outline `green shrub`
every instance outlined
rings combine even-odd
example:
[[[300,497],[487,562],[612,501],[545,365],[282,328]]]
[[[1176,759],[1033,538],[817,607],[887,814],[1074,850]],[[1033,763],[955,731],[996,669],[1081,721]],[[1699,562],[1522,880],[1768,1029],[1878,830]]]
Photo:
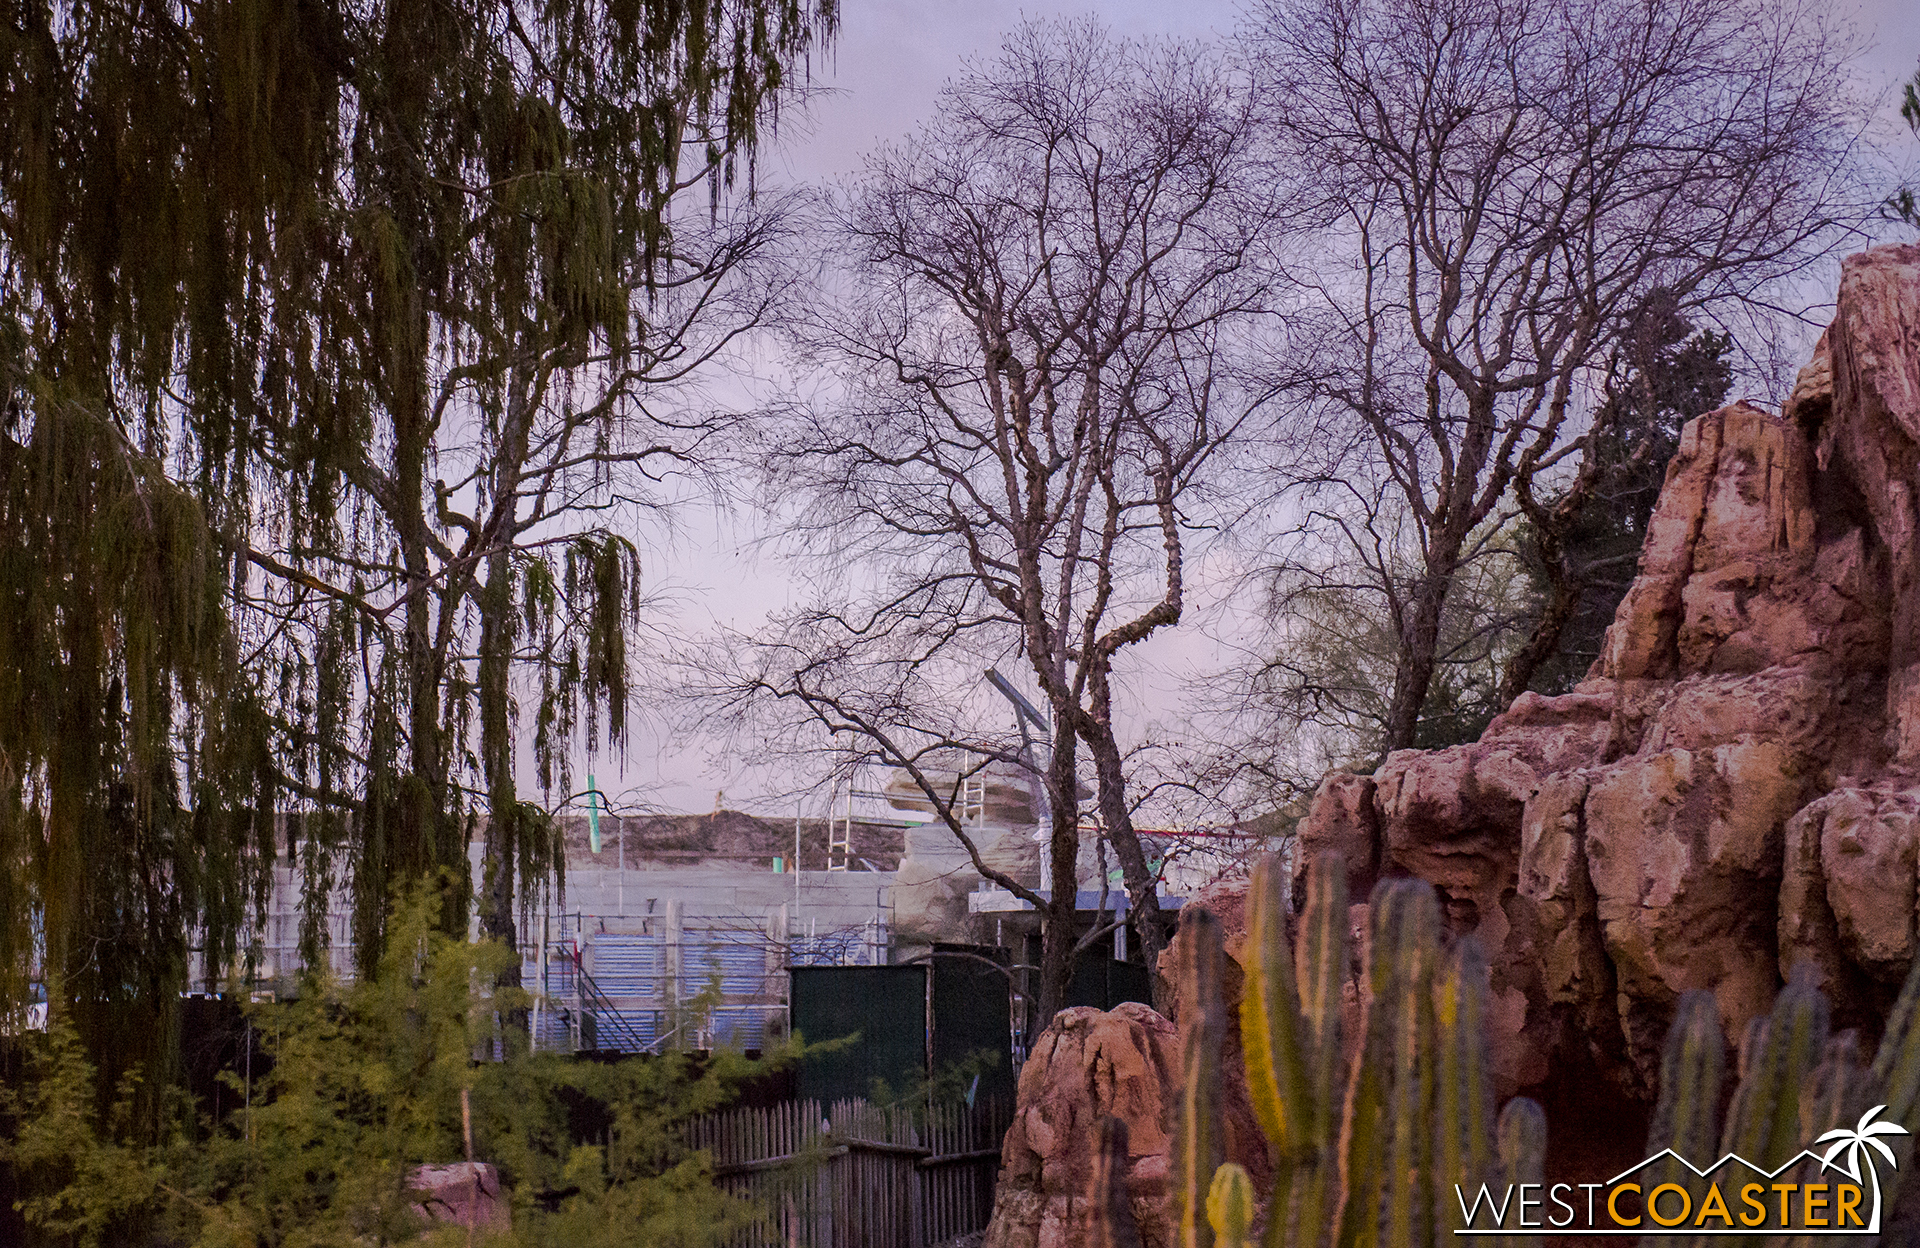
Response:
[[[0,1163],[13,1170],[32,1248],[324,1248],[418,1242],[424,1230],[406,1182],[412,1166],[463,1158],[462,1092],[470,1102],[476,1158],[496,1164],[513,1210],[513,1232],[492,1242],[527,1246],[697,1248],[718,1244],[759,1215],[714,1185],[704,1157],[685,1148],[680,1129],[689,1118],[722,1106],[742,1081],[771,1065],[725,1051],[702,1059],[683,1053],[603,1065],[526,1051],[525,1035],[501,1023],[527,1004],[524,994],[492,987],[515,956],[498,944],[463,942],[440,933],[426,901],[401,905],[376,978],[354,983],[315,978],[294,1000],[249,1007],[270,1065],[250,1086],[228,1075],[241,1107],[215,1122],[196,1116],[189,1097],[172,1092],[162,1139],[142,1143],[127,1118],[131,1080],[101,1108],[93,1070],[71,1028],[59,1019],[36,1042],[18,1087],[0,1090],[0,1121],[16,1124],[0,1142]],[[424,1240],[466,1244],[466,1228],[442,1228]]]

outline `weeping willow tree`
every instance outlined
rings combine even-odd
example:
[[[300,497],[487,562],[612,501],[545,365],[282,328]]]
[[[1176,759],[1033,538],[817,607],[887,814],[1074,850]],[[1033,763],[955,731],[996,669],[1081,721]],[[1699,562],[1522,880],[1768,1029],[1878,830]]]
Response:
[[[761,131],[837,18],[831,0],[557,0],[553,3],[312,0],[5,4],[0,29],[0,369],[0,927],[0,1004],[17,1007],[28,975],[42,974],[97,1054],[119,999],[144,1001],[158,1053],[194,938],[215,967],[232,959],[276,854],[297,853],[308,880],[309,942],[330,881],[350,881],[360,962],[377,961],[390,897],[400,882],[441,874],[449,929],[466,929],[467,843],[486,816],[485,926],[510,938],[513,896],[555,862],[548,820],[514,788],[524,702],[542,785],[564,792],[570,744],[621,739],[628,695],[625,645],[639,609],[637,553],[617,531],[660,474],[695,461],[712,424],[677,418],[664,398],[764,316],[780,289],[768,257],[781,229],[778,206],[740,193]]]

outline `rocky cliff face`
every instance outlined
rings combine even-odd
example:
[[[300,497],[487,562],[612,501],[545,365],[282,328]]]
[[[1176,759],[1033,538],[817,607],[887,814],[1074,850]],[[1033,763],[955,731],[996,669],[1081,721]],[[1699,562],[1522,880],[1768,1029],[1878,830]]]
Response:
[[[1916,951],[1916,849],[1920,817],[1920,247],[1885,247],[1845,262],[1836,318],[1780,416],[1737,403],[1688,424],[1646,538],[1638,578],[1617,611],[1602,658],[1575,692],[1554,699],[1525,694],[1471,746],[1395,753],[1371,776],[1336,774],[1325,779],[1302,826],[1303,862],[1324,848],[1345,853],[1357,898],[1382,874],[1418,874],[1440,888],[1454,934],[1476,933],[1492,954],[1503,1095],[1570,1069],[1597,1071],[1622,1092],[1649,1097],[1665,1031],[1681,991],[1711,988],[1730,1036],[1767,1009],[1785,973],[1804,961],[1818,969],[1841,1025],[1873,1032]]]
[[[1712,989],[1728,1036],[1739,1037],[1797,965],[1812,965],[1833,1002],[1835,1028],[1860,1027],[1868,1049],[1920,943],[1920,265],[1920,246],[1881,248],[1845,262],[1836,318],[1779,416],[1739,403],[1691,421],[1671,466],[1643,548],[1639,576],[1617,612],[1601,661],[1574,692],[1554,699],[1525,694],[1471,746],[1393,753],[1374,774],[1326,776],[1300,829],[1303,866],[1324,849],[1343,853],[1356,901],[1383,875],[1420,875],[1439,889],[1451,933],[1479,937],[1492,961],[1497,1091],[1579,1104],[1569,1137],[1592,1144],[1593,1156],[1560,1159],[1578,1168],[1617,1145],[1620,1165],[1639,1157],[1645,1128],[1619,1099],[1651,1100],[1664,1036],[1682,991]],[[1143,1006],[1064,1012],[1042,1037],[1020,1080],[1018,1118],[1007,1139],[988,1248],[1051,1248],[1084,1240],[1095,1123],[1112,1112],[1132,1126],[1129,1193],[1148,1245],[1165,1242],[1168,1114],[1179,1089],[1176,1028]],[[1227,1059],[1229,1155],[1265,1169],[1235,1053]],[[1196,900],[1222,917],[1230,956],[1244,947],[1240,883],[1220,885]],[[1365,905],[1353,906],[1353,931],[1364,939]],[[1356,982],[1347,1035],[1359,1034]]]

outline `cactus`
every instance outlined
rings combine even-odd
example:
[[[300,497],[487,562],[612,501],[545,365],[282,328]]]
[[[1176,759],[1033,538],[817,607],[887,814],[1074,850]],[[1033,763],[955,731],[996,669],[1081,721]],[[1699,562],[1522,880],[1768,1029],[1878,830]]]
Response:
[[[1666,1148],[1701,1165],[1713,1157],[1720,1138],[1719,1119],[1725,1075],[1725,1042],[1713,993],[1697,990],[1683,994],[1667,1035],[1659,1083],[1660,1093],[1646,1146],[1649,1157]],[[1648,1191],[1667,1184],[1679,1184],[1697,1204],[1704,1185],[1681,1162],[1668,1157],[1653,1169],[1645,1185]]]
[[[1725,1046],[1713,994],[1697,990],[1683,995],[1667,1037],[1660,1079],[1660,1094],[1648,1141],[1649,1150],[1671,1148],[1684,1157],[1706,1157],[1718,1143],[1717,1123],[1725,1063]]]
[[[1126,1184],[1129,1149],[1129,1133],[1125,1120],[1109,1116],[1101,1121],[1090,1199],[1092,1237],[1088,1248],[1142,1248],[1142,1242],[1130,1205]]]
[[[1220,1066],[1226,1026],[1222,987],[1223,937],[1218,919],[1201,907],[1182,910],[1177,941],[1183,972],[1180,987],[1181,1052],[1183,1085],[1174,1139],[1175,1155],[1169,1172],[1174,1185],[1175,1243],[1181,1248],[1211,1248],[1214,1239],[1205,1215],[1205,1204],[1213,1175],[1225,1157],[1221,1120]]]
[[[1497,1168],[1493,1136],[1483,1128],[1493,1116],[1493,1095],[1485,1040],[1488,1024],[1488,967],[1479,942],[1470,937],[1458,943],[1435,988],[1439,1062],[1436,1082],[1434,1228],[1448,1227],[1456,1204],[1455,1188],[1470,1192],[1494,1178]]]
[[[1465,940],[1443,961],[1437,895],[1424,881],[1382,881],[1371,901],[1368,973],[1371,992],[1361,1050],[1350,1074],[1342,1060],[1341,1002],[1348,957],[1344,864],[1331,857],[1312,864],[1296,959],[1288,952],[1280,868],[1272,859],[1257,867],[1248,898],[1247,982],[1240,1017],[1252,1102],[1277,1162],[1264,1239],[1267,1248],[1336,1244],[1341,1248],[1445,1243],[1455,1182],[1474,1186],[1494,1178],[1497,1167],[1486,1046],[1487,970],[1477,943]],[[1537,1170],[1544,1147],[1543,1116],[1530,1104],[1512,1112],[1509,1167]]]
[[[1249,1236],[1254,1210],[1252,1183],[1244,1168],[1236,1163],[1229,1162],[1221,1165],[1215,1172],[1206,1202],[1207,1217],[1216,1237],[1217,1248],[1252,1248]]]
[[[1850,1030],[1828,1039],[1819,1064],[1802,1086],[1800,1110],[1801,1138],[1812,1142],[1831,1128],[1854,1125],[1874,1102],[1865,1099],[1870,1090],[1867,1070],[1860,1055],[1858,1034]],[[1793,1172],[1783,1176],[1783,1181],[1807,1185],[1831,1180],[1818,1162],[1806,1161]],[[1776,1238],[1773,1242],[1786,1248],[1815,1248],[1833,1241],[1819,1234]]]
[[[1858,1033],[1850,1030],[1828,1039],[1820,1064],[1802,1090],[1801,1125],[1803,1138],[1811,1140],[1832,1127],[1853,1124],[1870,1105],[1868,1071],[1861,1057]]]
[[[1435,1038],[1433,980],[1439,942],[1439,909],[1433,889],[1423,881],[1391,878],[1377,885],[1370,903],[1368,977],[1370,992],[1363,1043],[1347,1104],[1345,1192],[1339,1248],[1432,1243],[1432,1163]]]
[[[1249,894],[1248,987],[1242,1003],[1242,1036],[1250,1072],[1257,1065],[1277,1073],[1250,1087],[1256,1112],[1274,1145],[1277,1163],[1264,1241],[1267,1248],[1318,1242],[1337,1211],[1339,1138],[1345,1082],[1342,1066],[1342,1012],[1348,962],[1348,905],[1345,863],[1335,854],[1316,861],[1310,871],[1297,960],[1289,958],[1282,902],[1285,884],[1277,858],[1268,858],[1257,867]]]
[[[1341,1007],[1348,962],[1345,865],[1331,856],[1310,868],[1296,951],[1289,948],[1281,868],[1271,859],[1256,868],[1249,895],[1246,981],[1239,1017],[1252,1106],[1273,1150],[1274,1182],[1266,1204],[1265,1248],[1409,1248],[1454,1243],[1455,1189],[1542,1183],[1547,1125],[1541,1107],[1521,1097],[1510,1101],[1495,1120],[1487,1051],[1488,970],[1476,941],[1462,940],[1443,956],[1437,895],[1419,880],[1383,880],[1371,897],[1364,1032],[1358,1056],[1343,1061]],[[1669,1147],[1698,1164],[1731,1150],[1763,1165],[1779,1164],[1827,1128],[1851,1123],[1865,1107],[1885,1103],[1885,1118],[1904,1123],[1920,1104],[1920,964],[1916,964],[1890,1018],[1872,1069],[1863,1069],[1854,1033],[1829,1038],[1828,1005],[1811,980],[1796,976],[1745,1036],[1739,1080],[1721,1130],[1726,1047],[1713,995],[1696,991],[1683,995],[1667,1040],[1648,1153]],[[1172,1171],[1179,1248],[1242,1248],[1256,1219],[1253,1188],[1244,1170],[1220,1156],[1221,938],[1218,922],[1197,907],[1182,912],[1180,939],[1183,1088]],[[1882,1207],[1890,1211],[1912,1150],[1912,1137],[1895,1137],[1901,1167],[1886,1174]],[[1692,1176],[1673,1163],[1649,1177],[1693,1188]],[[1113,1225],[1126,1215],[1109,1189],[1096,1204]],[[1528,1248],[1538,1236],[1505,1237]]]
[[[1311,1021],[1302,1019],[1292,957],[1288,947],[1281,861],[1269,856],[1256,866],[1247,901],[1246,975],[1240,1013],[1250,1099],[1260,1124],[1280,1161],[1296,1161],[1315,1154],[1319,1142],[1314,1138]],[[1337,1016],[1339,980],[1331,986]],[[1345,915],[1335,916],[1343,938]],[[1321,880],[1330,873],[1321,871],[1315,877]],[[1319,986],[1324,1001],[1327,987]]]
[[[1881,1118],[1914,1128],[1914,1111],[1920,1107],[1920,960],[1916,960],[1890,1014],[1876,1055],[1867,1077],[1867,1105],[1885,1105]],[[1897,1136],[1887,1141],[1896,1154],[1897,1166],[1882,1180],[1885,1208],[1891,1210],[1913,1161],[1914,1136]]]
[[[1741,1081],[1729,1113],[1720,1152],[1733,1152],[1764,1167],[1773,1168],[1802,1149],[1807,1141],[1800,1120],[1801,1092],[1822,1055],[1829,1034],[1827,1001],[1809,979],[1798,977],[1779,993],[1771,1015],[1753,1037],[1760,1043],[1745,1050]]]
[[[1543,1184],[1547,1125],[1545,1113],[1538,1103],[1522,1096],[1510,1100],[1499,1116],[1496,1129],[1501,1182],[1511,1188],[1517,1188],[1522,1184]],[[1537,1248],[1541,1236],[1500,1237],[1503,1248]]]

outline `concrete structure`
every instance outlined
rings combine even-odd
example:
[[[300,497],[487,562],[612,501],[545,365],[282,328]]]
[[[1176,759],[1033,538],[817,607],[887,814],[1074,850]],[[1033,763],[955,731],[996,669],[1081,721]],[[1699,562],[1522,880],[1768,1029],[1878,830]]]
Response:
[[[567,853],[564,889],[550,885],[526,922],[523,981],[543,998],[535,1020],[536,1044],[553,1048],[760,1047],[787,1034],[787,968],[792,965],[887,963],[892,929],[891,896],[904,840],[902,828],[868,820],[799,820],[797,826],[726,810],[706,816],[601,817],[601,850],[592,852],[584,816],[562,821]]]
[[[841,789],[828,818],[777,819],[719,809],[708,815],[599,816],[597,851],[587,815],[563,816],[564,870],[518,919],[523,984],[536,994],[535,1041],[546,1049],[762,1046],[788,1033],[788,967],[915,962],[932,956],[938,943],[1004,946],[1024,963],[1040,919],[1027,904],[986,882],[916,783],[899,771],[880,789]],[[935,787],[953,793],[954,810],[989,866],[1033,888],[1046,878],[1038,820],[1045,807],[1033,783],[1017,768],[998,764],[973,776],[935,769],[923,773]],[[300,969],[301,889],[295,868],[277,866],[269,909],[258,931],[255,977],[264,991],[288,985]],[[1162,906],[1172,912],[1183,894],[1246,854],[1245,837],[1210,852],[1172,854]],[[336,890],[323,916],[331,970],[344,979],[353,973],[349,899]],[[1097,921],[1102,860],[1090,835],[1078,863],[1084,922]],[[1108,857],[1108,913],[1126,908],[1115,864]],[[476,891],[483,876],[478,838],[468,851]],[[1125,932],[1115,938],[1115,956],[1127,960]],[[1175,846],[1156,838],[1154,853],[1169,855]]]

